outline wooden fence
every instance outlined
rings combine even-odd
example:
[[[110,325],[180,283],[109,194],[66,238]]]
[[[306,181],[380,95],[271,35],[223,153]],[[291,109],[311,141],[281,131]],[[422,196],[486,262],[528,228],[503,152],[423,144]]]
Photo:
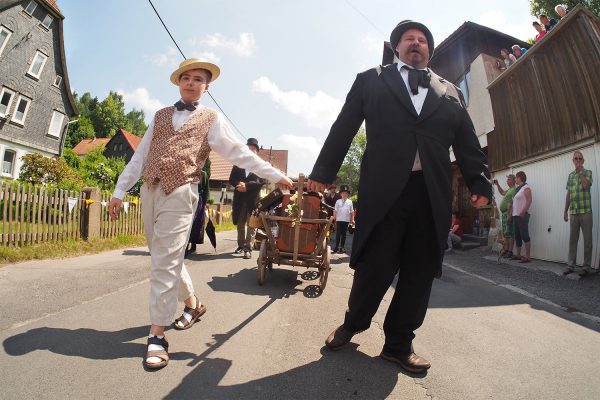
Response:
[[[44,187],[35,187],[31,184],[8,182],[0,182],[0,204],[2,215],[1,226],[1,244],[5,246],[19,246],[50,241],[60,241],[80,238],[80,223],[82,208],[85,208],[85,201],[82,193]]]
[[[121,235],[144,235],[141,199],[128,195],[124,199],[118,220],[112,221],[108,213],[108,204],[110,200],[110,194],[100,192],[99,188],[87,188],[80,192],[69,191],[35,186],[19,182],[0,182],[0,210],[2,217],[0,231],[0,245],[9,246],[21,246],[46,242],[54,242],[68,240],[86,240],[93,237],[112,238]],[[231,205],[214,204],[209,207],[209,214],[215,225],[232,222]]]
[[[144,234],[141,201],[139,198],[128,195],[124,198],[123,203],[118,220],[112,221],[108,212],[108,205],[111,195],[106,193],[101,194],[100,211],[100,237],[105,238],[109,238],[121,235],[139,235]]]

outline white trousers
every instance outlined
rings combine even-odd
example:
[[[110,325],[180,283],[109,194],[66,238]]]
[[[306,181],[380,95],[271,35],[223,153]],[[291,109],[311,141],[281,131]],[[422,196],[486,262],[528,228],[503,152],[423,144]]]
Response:
[[[187,243],[198,199],[198,193],[197,184],[186,184],[177,188],[167,196],[159,185],[151,185],[143,184],[140,193],[142,201],[144,225],[147,241],[151,256],[150,287],[150,297],[149,302],[150,320],[153,325],[166,326],[171,324],[177,308],[178,299],[182,301],[194,295],[194,290],[192,282],[184,263],[185,248]]]

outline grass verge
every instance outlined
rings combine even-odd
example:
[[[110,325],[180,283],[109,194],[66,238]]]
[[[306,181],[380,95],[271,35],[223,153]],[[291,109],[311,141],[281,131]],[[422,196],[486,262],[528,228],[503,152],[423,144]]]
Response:
[[[7,264],[22,262],[30,260],[53,259],[57,259],[71,257],[75,257],[83,255],[100,253],[105,251],[130,247],[140,247],[146,245],[146,240],[144,235],[136,236],[130,236],[122,235],[109,239],[93,239],[89,241],[79,240],[68,240],[60,242],[51,242],[29,245],[21,247],[8,247],[0,246],[0,266]],[[221,232],[236,229],[232,223],[226,223],[224,224],[215,226],[216,232]]]

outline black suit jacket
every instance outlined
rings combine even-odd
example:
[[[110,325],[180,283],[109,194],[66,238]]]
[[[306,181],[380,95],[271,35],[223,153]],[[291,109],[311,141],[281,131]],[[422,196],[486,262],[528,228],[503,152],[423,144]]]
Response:
[[[366,149],[362,159],[358,194],[360,203],[360,214],[357,219],[350,265],[355,266],[373,229],[385,216],[404,188],[409,179],[417,148],[419,152],[423,172],[430,198],[440,254],[440,268],[451,219],[452,194],[451,187],[452,171],[449,150],[452,146],[459,167],[466,183],[472,193],[486,196],[491,200],[492,190],[488,168],[471,120],[465,108],[459,89],[432,72],[430,87],[420,114],[417,114],[396,63],[381,68],[381,74],[374,68],[359,74],[347,96],[346,101],[325,142],[309,178],[327,184],[334,180],[353,139],[361,125],[365,120],[367,141]],[[381,188],[386,188],[386,196],[381,196]]]
[[[244,182],[246,185],[246,192],[240,192],[236,190],[233,197],[232,212],[232,219],[234,224],[236,224],[239,216],[244,204],[246,205],[246,212],[251,212],[255,208],[259,198],[261,188],[265,182],[260,177],[253,173],[249,173],[246,177],[245,169],[235,166],[234,165],[230,174],[229,183],[235,188],[240,182]]]

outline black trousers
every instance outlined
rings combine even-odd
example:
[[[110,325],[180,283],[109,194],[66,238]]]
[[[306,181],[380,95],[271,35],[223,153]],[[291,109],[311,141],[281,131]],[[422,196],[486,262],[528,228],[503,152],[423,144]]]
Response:
[[[398,279],[393,298],[387,312],[384,324],[385,340],[384,350],[406,354],[412,351],[412,341],[415,337],[414,331],[422,325],[427,310],[433,279],[438,270],[441,255],[435,230],[430,202],[423,175],[418,172],[412,174],[403,192],[385,217],[376,227],[356,264],[354,278],[344,322],[345,329],[356,332],[368,329],[384,295],[398,273]]]
[[[341,221],[336,221],[336,228],[335,245],[335,249],[338,249],[340,247],[344,247],[345,245],[347,229],[349,224],[349,222]]]

